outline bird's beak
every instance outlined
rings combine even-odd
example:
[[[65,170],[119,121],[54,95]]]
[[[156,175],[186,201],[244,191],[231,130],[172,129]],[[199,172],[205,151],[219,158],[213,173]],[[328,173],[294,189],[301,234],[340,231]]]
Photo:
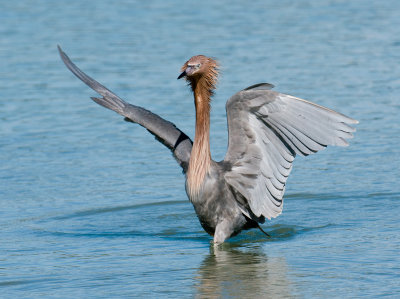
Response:
[[[186,70],[184,71],[179,75],[177,79],[180,79],[186,76],[187,75]]]

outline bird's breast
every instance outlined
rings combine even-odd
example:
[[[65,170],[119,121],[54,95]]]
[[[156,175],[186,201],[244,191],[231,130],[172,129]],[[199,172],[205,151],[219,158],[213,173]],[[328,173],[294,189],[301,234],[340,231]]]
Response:
[[[194,207],[196,213],[202,226],[212,236],[218,223],[224,219],[233,219],[242,214],[235,199],[231,191],[225,181],[220,171],[214,169],[208,173],[202,183],[198,193],[194,194],[187,192],[188,196]]]

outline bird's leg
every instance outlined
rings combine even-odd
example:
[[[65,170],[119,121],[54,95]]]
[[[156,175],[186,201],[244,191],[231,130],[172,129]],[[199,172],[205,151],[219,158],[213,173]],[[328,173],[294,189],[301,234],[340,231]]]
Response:
[[[227,219],[225,219],[223,220],[217,224],[214,235],[214,239],[213,240],[214,244],[220,244],[222,243],[231,236],[234,231],[232,226]]]

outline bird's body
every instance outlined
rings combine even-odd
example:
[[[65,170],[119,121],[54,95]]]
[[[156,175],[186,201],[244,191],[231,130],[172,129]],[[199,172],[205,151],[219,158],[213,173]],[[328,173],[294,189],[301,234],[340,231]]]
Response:
[[[334,111],[301,99],[270,90],[273,86],[265,83],[254,85],[238,92],[227,101],[226,108],[228,121],[229,141],[227,154],[221,162],[212,161],[210,149],[210,103],[217,80],[218,66],[215,60],[202,55],[194,56],[183,65],[181,74],[178,78],[185,78],[193,90],[196,113],[196,123],[194,143],[174,125],[149,111],[125,102],[109,90],[77,68],[59,48],[60,54],[67,67],[81,80],[104,97],[92,98],[95,102],[124,116],[126,120],[137,123],[148,129],[156,138],[170,149],[186,175],[186,191],[204,230],[214,237],[214,243],[220,243],[246,229],[259,227],[259,223],[277,216],[282,212],[286,180],[290,173],[294,158],[297,154],[305,156],[318,151],[329,145],[347,146],[346,139],[351,138],[355,129],[347,124],[356,124],[357,121]]]
[[[200,189],[195,195],[191,194],[187,189],[188,196],[193,205],[200,222],[205,231],[214,237],[215,243],[221,243],[226,239],[239,233],[243,229],[255,228],[258,227],[257,222],[245,216],[246,215],[242,212],[246,210],[245,201],[225,180],[224,175],[229,168],[229,164],[223,161],[219,162],[212,161],[209,170],[201,184]]]

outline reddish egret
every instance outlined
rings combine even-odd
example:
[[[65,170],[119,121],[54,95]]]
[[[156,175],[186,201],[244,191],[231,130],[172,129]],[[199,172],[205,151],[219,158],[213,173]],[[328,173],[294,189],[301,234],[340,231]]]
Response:
[[[219,162],[212,161],[210,150],[210,101],[215,88],[218,74],[218,63],[214,60],[202,55],[192,57],[183,66],[178,79],[186,78],[193,92],[196,112],[195,135],[194,142],[173,124],[145,109],[125,102],[112,92],[80,70],[59,47],[60,55],[66,66],[82,81],[102,96],[102,98],[92,98],[95,102],[124,116],[125,120],[139,124],[147,129],[162,143],[170,149],[186,176],[186,192],[205,231],[214,237],[214,243],[221,243],[245,229],[260,228],[259,223],[277,216],[282,212],[286,180],[292,168],[292,163],[296,155],[306,156],[322,149],[329,145],[348,146],[346,139],[353,138],[354,128],[348,125],[358,123],[358,121],[329,109],[295,97],[270,90],[273,86],[266,83],[255,84],[234,94],[227,102],[226,107],[229,135],[228,148],[225,158]]]

